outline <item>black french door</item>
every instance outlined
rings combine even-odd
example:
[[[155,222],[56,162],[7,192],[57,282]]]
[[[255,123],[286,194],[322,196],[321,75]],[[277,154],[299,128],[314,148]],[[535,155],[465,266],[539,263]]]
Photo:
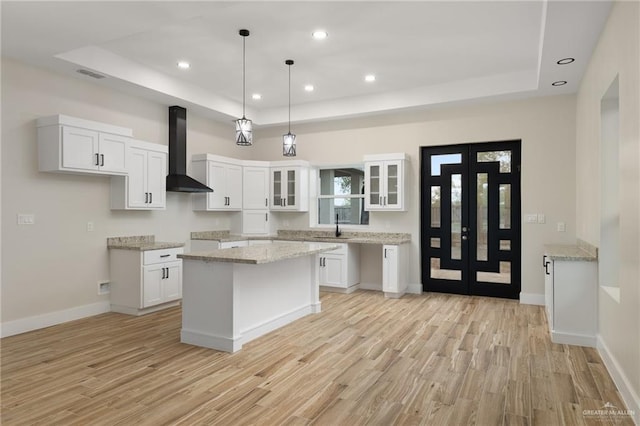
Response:
[[[520,170],[520,140],[421,148],[421,238],[422,284],[425,291],[488,296],[518,299],[521,287]]]

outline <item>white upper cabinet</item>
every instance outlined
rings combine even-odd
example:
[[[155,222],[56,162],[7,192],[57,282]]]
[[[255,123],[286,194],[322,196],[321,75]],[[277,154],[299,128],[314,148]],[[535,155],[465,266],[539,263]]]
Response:
[[[243,173],[243,209],[248,210],[268,210],[269,208],[268,202],[269,198],[269,174],[270,168],[267,166],[244,166]]]
[[[202,182],[213,190],[213,192],[193,194],[193,209],[200,211],[238,211],[242,210],[243,185],[242,184],[243,175],[241,163],[237,160],[225,157],[217,156],[209,154],[199,154],[192,157],[192,176],[197,180]]]
[[[167,170],[167,146],[137,141],[131,141],[127,153],[127,176],[115,176],[111,178],[111,209],[153,210],[166,208],[166,193],[165,189]]]
[[[308,211],[309,207],[309,168],[307,164],[303,165],[295,165],[299,162],[292,161],[288,162],[272,163],[271,174],[271,210],[278,211]],[[278,165],[273,167],[274,163]]]
[[[127,171],[127,147],[131,139],[132,133],[131,129],[61,115],[39,118],[37,122],[38,132],[39,171],[75,173],[87,173],[113,175],[125,175]]]
[[[389,154],[365,156],[365,210],[394,211],[406,211],[404,199],[405,169],[406,156],[403,152],[399,154]]]

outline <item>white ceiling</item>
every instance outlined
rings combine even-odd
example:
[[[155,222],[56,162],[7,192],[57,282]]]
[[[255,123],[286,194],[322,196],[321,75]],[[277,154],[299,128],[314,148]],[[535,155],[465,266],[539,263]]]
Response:
[[[292,71],[292,121],[312,121],[482,99],[522,98],[575,92],[610,10],[611,1],[323,1],[256,1],[68,2],[2,2],[2,55],[169,104],[178,104],[225,121],[242,116],[242,40],[237,31],[245,27],[252,32],[246,40],[247,116],[258,125],[280,124],[287,120],[288,76],[284,59],[295,59]],[[108,76],[99,80],[76,73],[81,67]],[[311,32],[320,28],[326,29],[330,36],[324,41],[313,40]],[[177,60],[188,60],[192,67],[187,71],[176,68]],[[555,62],[569,56],[577,60],[569,65],[559,65]],[[378,78],[374,83],[365,83],[362,77],[371,72]],[[563,79],[569,83],[555,88],[550,83]],[[304,84],[314,84],[314,93],[303,91]],[[262,100],[252,100],[251,93],[261,93]]]

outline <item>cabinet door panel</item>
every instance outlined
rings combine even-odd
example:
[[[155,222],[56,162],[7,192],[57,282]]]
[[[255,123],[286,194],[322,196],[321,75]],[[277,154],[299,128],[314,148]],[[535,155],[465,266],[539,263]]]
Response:
[[[245,234],[269,234],[269,219],[270,213],[266,210],[243,210],[242,215],[242,232]]]
[[[382,197],[384,193],[383,167],[383,163],[379,162],[374,163],[370,162],[366,163],[365,172],[365,208],[366,210],[381,208],[382,206]]]
[[[245,167],[243,171],[243,209],[268,209],[269,187],[269,169],[266,167]]]
[[[99,142],[100,168],[103,171],[126,174],[127,173],[126,164],[126,150],[129,139],[125,137],[114,135],[104,134],[100,134]]]
[[[141,149],[132,147],[129,152],[129,156],[128,191],[128,203],[129,207],[147,207],[147,200],[145,183],[147,170],[147,151]]]
[[[224,209],[226,197],[225,167],[222,163],[208,162],[207,166],[208,168],[208,178],[207,183],[209,187],[213,189],[213,192],[207,193],[208,209]]]
[[[295,169],[286,171],[286,198],[285,207],[292,209],[295,209],[297,202],[296,194],[297,192],[297,173]]]
[[[64,126],[62,129],[62,167],[66,168],[90,170],[98,170],[99,166],[99,156],[97,159],[99,136],[98,132],[79,128]]]
[[[323,279],[322,285],[345,288],[347,287],[346,278],[346,270],[345,259],[343,255],[326,255],[324,257],[322,277]]]
[[[166,189],[167,161],[167,153],[149,151],[148,154],[146,178],[147,186],[147,192],[151,193],[149,207],[164,208],[166,205]]]
[[[165,278],[162,282],[163,292],[163,302],[173,301],[182,298],[182,262],[176,262],[171,264],[166,264],[167,273]]]
[[[284,174],[282,169],[278,169],[276,170],[272,170],[272,176],[271,183],[272,192],[271,209],[280,209],[284,206],[282,201],[285,196],[284,191]]]
[[[227,204],[226,208],[233,210],[242,210],[242,191],[243,187],[242,182],[242,166],[228,165],[226,168],[225,184],[226,188]]]
[[[395,293],[399,291],[398,249],[394,246],[383,246],[383,291]]]
[[[143,272],[142,300],[142,304],[141,308],[144,308],[162,303],[163,272],[164,265],[160,264],[161,265],[156,265],[144,267]]]
[[[390,208],[399,208],[402,204],[401,177],[402,177],[401,173],[402,169],[401,161],[389,161],[385,163],[384,172],[385,182],[385,207]]]

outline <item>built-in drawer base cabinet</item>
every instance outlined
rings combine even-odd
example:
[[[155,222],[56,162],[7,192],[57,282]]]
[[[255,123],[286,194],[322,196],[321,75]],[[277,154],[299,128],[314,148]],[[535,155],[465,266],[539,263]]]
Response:
[[[402,244],[400,245],[383,245],[383,290],[385,297],[392,298],[398,298],[404,295],[407,289],[407,282],[408,258],[407,254],[408,244]]]
[[[545,255],[543,259],[543,264],[545,272],[545,309],[550,330],[551,338],[554,343],[596,347],[597,323],[597,261],[554,260]]]
[[[184,253],[184,248],[167,249],[143,251],[116,249],[110,249],[111,303],[111,311],[133,315],[141,315],[179,304],[182,294],[182,260],[177,258],[177,254]]]
[[[351,244],[341,243],[339,248],[335,250],[323,253],[318,256],[320,290],[344,293],[350,293],[356,290],[360,281],[360,246],[357,244]]]

